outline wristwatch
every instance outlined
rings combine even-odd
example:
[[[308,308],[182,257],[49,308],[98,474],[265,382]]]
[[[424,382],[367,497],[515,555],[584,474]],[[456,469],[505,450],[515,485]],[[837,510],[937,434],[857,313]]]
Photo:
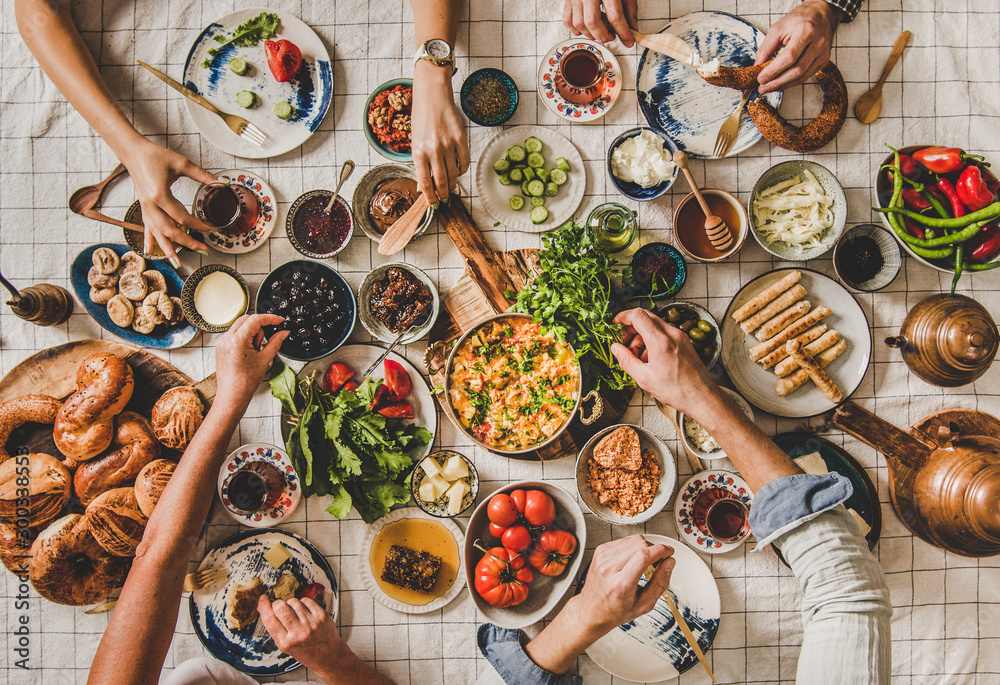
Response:
[[[455,68],[454,61],[454,55],[452,47],[448,42],[442,39],[435,38],[424,42],[417,51],[414,58],[414,65],[420,59],[426,60],[438,66],[444,66],[451,65],[454,73]]]

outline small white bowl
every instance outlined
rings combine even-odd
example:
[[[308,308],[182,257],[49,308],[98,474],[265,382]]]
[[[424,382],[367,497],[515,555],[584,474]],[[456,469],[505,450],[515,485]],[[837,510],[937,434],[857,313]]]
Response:
[[[412,274],[429,289],[432,297],[431,311],[424,323],[414,327],[400,340],[400,344],[408,344],[416,341],[427,335],[437,318],[440,306],[440,298],[436,285],[425,272],[411,265],[403,263],[388,263],[375,268],[363,281],[358,294],[358,314],[364,328],[374,337],[383,342],[390,343],[394,342],[399,334],[391,332],[372,312],[369,304],[373,294],[374,283],[386,277],[389,268],[394,267],[404,269]]]
[[[706,452],[698,448],[687,435],[686,427],[688,421],[694,420],[682,413],[678,414],[679,435],[682,445],[701,459],[708,460],[715,460],[728,458],[728,456],[721,448],[712,452]],[[728,388],[721,388],[730,395],[751,421],[754,420],[753,412],[749,404],[745,399],[736,392]]]
[[[641,426],[629,424],[619,424],[607,428],[593,436],[581,450],[577,459],[576,470],[577,490],[586,507],[598,517],[614,525],[631,525],[645,522],[660,512],[671,501],[676,484],[677,472],[674,457],[665,443],[657,436]],[[656,494],[650,507],[634,516],[627,517],[617,514],[609,507],[600,503],[587,483],[589,464],[596,444],[610,432],[623,426],[634,428],[639,436],[641,448],[651,450],[657,459],[661,473],[661,477]]]

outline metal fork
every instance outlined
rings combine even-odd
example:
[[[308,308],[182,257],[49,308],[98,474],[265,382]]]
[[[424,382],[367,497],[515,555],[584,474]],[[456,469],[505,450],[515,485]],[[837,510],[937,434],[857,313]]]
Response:
[[[262,147],[267,141],[266,135],[258,128],[246,119],[237,115],[229,114],[220,110],[206,99],[155,68],[137,59],[139,64],[172,88],[202,107],[219,116],[234,133],[255,146]]]
[[[229,577],[229,569],[221,567],[203,569],[187,575],[184,580],[183,587],[183,592],[193,592],[214,584]]]
[[[735,112],[728,117],[723,123],[718,135],[714,149],[714,153],[717,158],[722,158],[726,156],[732,147],[739,130],[739,124],[742,111],[755,88],[751,86],[744,91],[742,95],[741,100]]]

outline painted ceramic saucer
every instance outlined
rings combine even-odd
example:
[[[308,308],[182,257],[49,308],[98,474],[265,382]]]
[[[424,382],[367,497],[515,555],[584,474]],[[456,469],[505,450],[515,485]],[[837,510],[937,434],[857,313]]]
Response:
[[[752,508],[753,494],[746,482],[739,476],[731,472],[720,470],[706,470],[694,475],[679,489],[674,505],[674,518],[680,539],[699,551],[715,554],[719,554],[731,551],[739,547],[744,542],[728,543],[715,539],[703,525],[696,525],[693,509],[693,505],[705,491],[713,489],[724,489],[748,506]]]
[[[283,521],[291,515],[300,501],[301,493],[298,477],[287,454],[275,446],[262,443],[255,443],[242,446],[230,454],[223,463],[218,477],[217,490],[220,498],[226,510],[238,523],[255,528],[264,528],[273,526]],[[267,510],[244,515],[240,513],[230,500],[228,490],[229,477],[248,463],[261,462],[270,464],[277,468],[283,476],[284,486],[281,496],[273,507]]]
[[[230,254],[237,254],[250,252],[263,245],[277,223],[276,210],[277,203],[273,190],[260,176],[249,171],[237,169],[228,169],[215,174],[221,181],[246,187],[255,194],[259,202],[259,217],[250,229],[234,234],[228,234],[221,231],[205,232],[204,236],[206,243],[219,252]],[[206,220],[206,215],[203,206],[208,187],[203,185],[197,192],[192,204],[192,211],[199,219]]]
[[[537,87],[539,97],[547,109],[563,119],[576,122],[587,122],[596,120],[604,116],[616,102],[622,90],[622,73],[616,57],[608,48],[594,41],[578,38],[574,38],[559,43],[550,49],[543,59],[538,70]],[[606,71],[606,88],[599,98],[587,105],[580,105],[569,102],[558,92],[555,81],[561,59],[567,54],[578,49],[587,50],[599,57]]]

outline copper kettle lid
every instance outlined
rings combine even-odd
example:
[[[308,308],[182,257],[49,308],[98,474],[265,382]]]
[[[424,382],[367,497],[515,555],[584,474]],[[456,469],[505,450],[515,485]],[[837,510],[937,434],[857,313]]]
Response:
[[[974,370],[991,363],[998,350],[998,333],[996,325],[987,311],[975,302],[975,307],[970,306],[953,311],[944,318],[938,332],[938,344],[944,362],[956,368]]]

